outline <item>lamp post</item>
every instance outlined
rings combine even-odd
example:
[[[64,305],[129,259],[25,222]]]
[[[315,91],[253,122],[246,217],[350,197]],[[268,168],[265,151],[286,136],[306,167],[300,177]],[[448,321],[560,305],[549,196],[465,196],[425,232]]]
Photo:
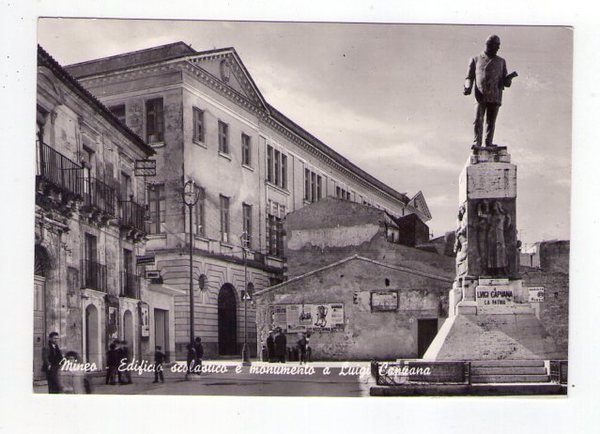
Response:
[[[244,267],[244,289],[243,293],[244,309],[244,342],[242,350],[242,366],[250,366],[248,342],[248,335],[247,331],[248,327],[247,314],[247,303],[249,298],[250,298],[248,290],[247,265],[247,256],[248,252],[249,240],[248,233],[244,231],[241,238],[242,243],[242,247]]]
[[[188,180],[184,185],[182,196],[183,201],[189,210],[189,292],[190,314],[190,343],[194,345],[194,307],[193,284],[193,234],[192,215],[192,211],[198,200],[199,196],[199,191],[192,180]]]

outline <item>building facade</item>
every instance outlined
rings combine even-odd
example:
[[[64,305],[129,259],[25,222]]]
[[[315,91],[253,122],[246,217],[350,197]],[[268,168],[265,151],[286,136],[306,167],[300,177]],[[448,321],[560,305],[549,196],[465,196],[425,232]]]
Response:
[[[76,353],[79,359],[103,369],[108,345],[115,339],[127,341],[133,357],[138,357],[142,351],[144,336],[142,314],[145,310],[143,299],[148,290],[145,280],[141,278],[135,258],[145,253],[144,200],[144,185],[134,172],[135,161],[146,159],[155,152],[122,124],[97,100],[82,87],[42,48],[38,47],[36,146],[34,342],[34,377],[41,378],[41,350],[51,332],[59,332],[61,349],[65,352]]]
[[[293,349],[300,333],[310,333],[310,345],[313,359],[356,360],[393,360],[397,358],[421,358],[448,314],[447,290],[451,287],[454,268],[453,258],[428,250],[408,246],[421,232],[421,225],[405,224],[404,218],[395,218],[383,210],[334,198],[327,198],[288,214],[285,224],[289,280],[256,293],[258,331],[263,346],[270,330],[280,328],[286,333],[288,346]]]
[[[180,292],[175,297],[175,338],[177,354],[182,357],[190,334],[189,267],[188,260],[190,218],[182,199],[183,184],[191,180],[197,189],[198,199],[191,216],[193,239],[194,334],[202,337],[207,356],[239,354],[247,329],[250,347],[256,348],[255,308],[248,306],[248,321],[244,320],[243,288],[259,290],[281,282],[286,278],[283,221],[287,213],[330,196],[379,208],[399,217],[415,214],[424,222],[431,218],[424,197],[420,192],[410,199],[367,174],[274,108],[263,97],[235,50],[230,48],[199,52],[180,42],[159,47],[71,65],[66,69],[156,151],[157,174],[148,191],[150,219],[147,249],[156,255],[156,274],[164,284]]]

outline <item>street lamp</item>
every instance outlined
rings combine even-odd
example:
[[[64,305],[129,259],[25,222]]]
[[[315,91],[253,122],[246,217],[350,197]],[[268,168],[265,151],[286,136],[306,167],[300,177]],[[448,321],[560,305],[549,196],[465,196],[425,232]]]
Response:
[[[200,191],[196,187],[192,180],[188,180],[184,185],[182,196],[183,201],[189,210],[189,292],[190,314],[190,341],[193,346],[194,343],[194,315],[193,278],[193,234],[192,215],[192,211],[198,200]]]
[[[244,289],[243,293],[244,309],[244,342],[242,350],[242,366],[250,366],[248,342],[248,335],[247,331],[248,327],[247,314],[247,303],[250,297],[248,289],[247,262],[247,256],[249,248],[249,235],[247,231],[244,231],[241,238],[242,243],[242,247],[244,267]]]

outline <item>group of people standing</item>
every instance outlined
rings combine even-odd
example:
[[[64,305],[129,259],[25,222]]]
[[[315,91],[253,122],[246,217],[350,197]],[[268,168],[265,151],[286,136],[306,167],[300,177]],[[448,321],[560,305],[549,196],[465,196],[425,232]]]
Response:
[[[286,353],[288,352],[287,341],[287,337],[280,327],[270,331],[266,341],[267,358],[270,363],[278,362],[281,363],[286,363]],[[309,341],[309,336],[301,332],[298,336],[295,347],[298,353],[300,364],[307,363],[307,353],[309,349],[308,345]]]
[[[119,367],[122,363],[126,364],[130,362],[130,354],[127,341],[123,340],[116,340],[110,344],[107,354],[107,370],[105,382],[111,385],[119,384],[123,385],[132,383],[131,373],[128,369],[120,370]]]

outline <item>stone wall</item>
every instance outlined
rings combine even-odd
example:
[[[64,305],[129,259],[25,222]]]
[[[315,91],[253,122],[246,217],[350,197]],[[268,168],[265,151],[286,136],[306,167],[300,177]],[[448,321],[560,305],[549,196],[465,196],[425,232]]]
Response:
[[[447,314],[447,294],[452,280],[401,270],[365,259],[355,258],[270,289],[256,297],[257,309],[257,325],[260,340],[263,344],[272,325],[270,311],[273,305],[297,304],[344,303],[344,328],[339,331],[313,332],[310,339],[313,359],[342,360],[367,360],[374,359],[389,360],[397,358],[416,358],[418,354],[418,319],[437,319],[440,327]],[[371,295],[372,291],[398,291],[398,310],[385,312],[373,311],[371,307]],[[294,332],[287,335],[289,346],[293,346],[298,338]]]

